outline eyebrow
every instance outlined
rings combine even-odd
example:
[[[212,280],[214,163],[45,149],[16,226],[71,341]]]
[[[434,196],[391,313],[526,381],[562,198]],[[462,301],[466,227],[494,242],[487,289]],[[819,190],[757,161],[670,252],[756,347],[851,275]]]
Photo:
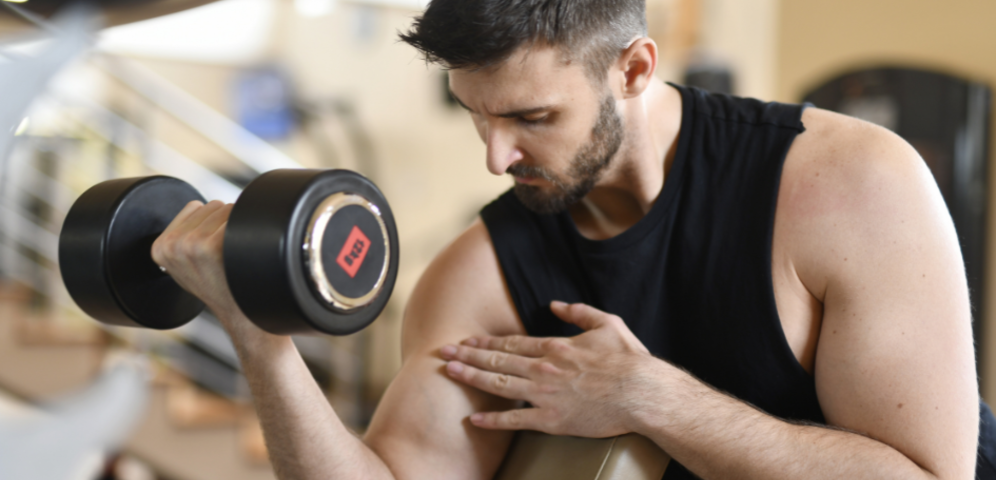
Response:
[[[516,118],[528,116],[548,110],[553,107],[549,105],[542,106],[534,107],[495,114],[493,115],[502,118]],[[452,90],[448,90],[450,94],[462,108],[472,113],[476,113],[462,102],[456,94]]]

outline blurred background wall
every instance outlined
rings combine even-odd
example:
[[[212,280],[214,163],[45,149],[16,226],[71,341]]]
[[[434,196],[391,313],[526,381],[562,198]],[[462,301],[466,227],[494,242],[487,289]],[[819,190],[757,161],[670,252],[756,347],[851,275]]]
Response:
[[[397,217],[401,243],[401,269],[392,301],[380,319],[364,332],[341,339],[299,339],[299,345],[334,406],[360,432],[381,394],[399,367],[401,319],[412,288],[431,259],[470,223],[484,205],[512,185],[509,179],[491,176],[484,167],[484,148],[465,112],[446,98],[446,72],[424,63],[413,49],[396,40],[423,6],[420,0],[222,0],[182,13],[104,30],[92,53],[63,71],[30,111],[11,156],[24,172],[37,172],[57,182],[58,198],[49,200],[34,187],[8,188],[4,205],[26,207],[43,237],[56,235],[69,204],[87,187],[109,177],[151,174],[188,161],[204,167],[237,188],[253,177],[250,167],[212,132],[197,125],[207,108],[251,130],[281,154],[306,167],[354,169],[372,178],[384,191]],[[0,399],[29,404],[88,385],[114,351],[143,352],[156,360],[155,391],[146,415],[115,460],[125,465],[144,464],[152,479],[273,478],[231,349],[208,317],[178,334],[98,327],[69,303],[45,249],[12,233],[22,223],[7,223],[0,238],[1,254],[34,264],[19,277],[8,267],[0,286]],[[862,68],[898,65],[946,72],[985,85],[996,85],[996,4],[981,0],[648,0],[648,29],[661,48],[660,78],[740,95],[797,103],[811,90],[845,72]],[[981,372],[985,397],[996,402],[996,355],[985,355]],[[984,351],[996,351],[995,327],[980,345]],[[996,255],[987,255],[986,277],[993,277]],[[996,281],[974,294],[991,298]],[[991,324],[996,309],[987,309],[982,324]],[[31,49],[31,45],[8,42],[4,48]]]

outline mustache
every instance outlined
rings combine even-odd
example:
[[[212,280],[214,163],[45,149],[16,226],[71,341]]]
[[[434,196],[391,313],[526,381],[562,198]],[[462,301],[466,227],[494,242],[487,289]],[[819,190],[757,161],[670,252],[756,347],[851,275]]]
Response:
[[[550,181],[554,181],[556,180],[547,172],[543,169],[539,167],[530,166],[517,164],[513,164],[507,168],[506,173],[513,176],[520,177],[528,177],[544,179]]]

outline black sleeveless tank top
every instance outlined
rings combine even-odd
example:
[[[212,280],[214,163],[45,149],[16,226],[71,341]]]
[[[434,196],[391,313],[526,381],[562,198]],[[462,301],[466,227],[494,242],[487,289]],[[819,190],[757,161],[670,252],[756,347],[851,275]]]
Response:
[[[621,317],[652,354],[684,368],[707,383],[773,415],[788,420],[825,423],[812,378],[797,361],[785,338],[776,308],[771,271],[771,248],[776,203],[783,162],[795,137],[805,130],[801,120],[803,106],[773,103],[713,94],[672,84],[681,93],[683,114],[675,159],[659,196],[646,216],[619,236],[597,242],[581,236],[568,212],[544,216],[529,211],[510,190],[482,210],[481,215],[492,238],[509,291],[529,336],[574,336],[581,330],[556,318],[548,308],[550,301],[582,302]],[[667,470],[664,480],[696,478],[675,462]]]

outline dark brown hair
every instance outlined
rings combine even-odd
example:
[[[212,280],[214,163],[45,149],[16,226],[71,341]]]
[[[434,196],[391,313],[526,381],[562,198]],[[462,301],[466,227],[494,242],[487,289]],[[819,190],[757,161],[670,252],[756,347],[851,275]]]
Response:
[[[478,69],[500,64],[521,46],[539,43],[561,48],[566,61],[581,60],[587,74],[595,84],[601,84],[609,67],[634,38],[646,35],[645,0],[432,0],[423,15],[415,19],[413,26],[407,33],[401,33],[399,38],[421,51],[426,60],[450,69]]]

